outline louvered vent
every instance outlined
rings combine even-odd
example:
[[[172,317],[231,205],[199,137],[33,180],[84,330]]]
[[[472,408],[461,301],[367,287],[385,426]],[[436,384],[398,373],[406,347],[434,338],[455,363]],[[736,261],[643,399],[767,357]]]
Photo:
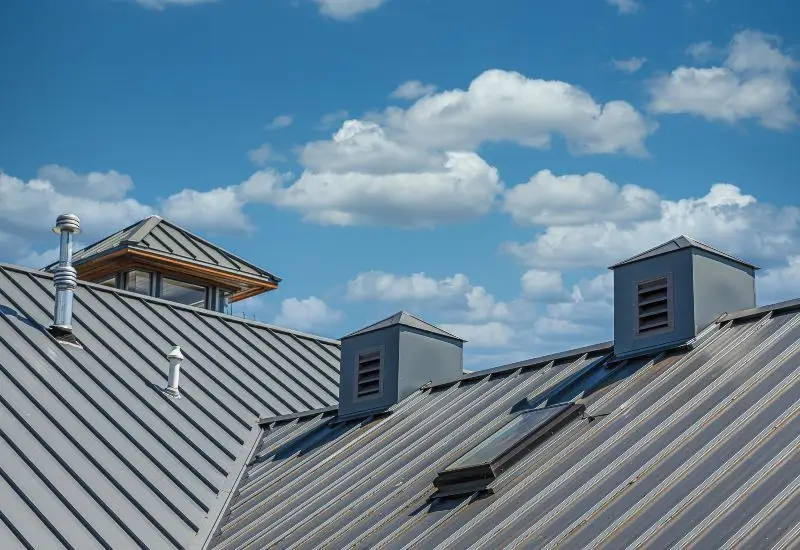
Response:
[[[647,336],[671,330],[673,326],[672,313],[672,296],[669,277],[659,277],[659,278],[643,282],[637,283],[637,336]]]
[[[382,367],[383,365],[381,349],[377,349],[358,353],[356,399],[365,399],[377,397],[381,394],[382,384]]]

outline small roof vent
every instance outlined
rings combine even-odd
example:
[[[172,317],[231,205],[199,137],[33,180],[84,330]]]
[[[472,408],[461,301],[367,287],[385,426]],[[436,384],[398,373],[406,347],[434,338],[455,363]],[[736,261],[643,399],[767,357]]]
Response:
[[[380,396],[382,387],[383,348],[380,348],[358,353],[356,398],[361,399],[376,398]]]
[[[672,294],[669,275],[651,280],[637,283],[637,336],[647,336],[670,330],[673,326]]]
[[[166,356],[167,360],[169,361],[168,380],[167,386],[161,390],[168,396],[176,399],[180,399],[179,383],[181,362],[185,359],[179,346],[175,345]]]
[[[585,410],[585,405],[568,402],[538,409],[529,409],[516,414],[501,428],[472,448],[438,474],[433,483],[438,490],[430,498],[459,496],[487,490],[491,492],[489,486],[503,472],[566,424]]]

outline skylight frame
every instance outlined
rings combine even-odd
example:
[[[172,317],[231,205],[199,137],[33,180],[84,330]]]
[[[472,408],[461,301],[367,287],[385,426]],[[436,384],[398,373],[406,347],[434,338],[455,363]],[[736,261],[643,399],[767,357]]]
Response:
[[[437,490],[430,498],[436,498],[467,495],[479,491],[492,491],[489,487],[502,473],[540,444],[585,411],[585,405],[572,402],[565,402],[538,409],[528,409],[511,415],[509,421],[472,447],[439,472],[433,483]],[[552,415],[535,422],[521,434],[504,443],[501,439],[499,443],[493,440],[501,437],[505,431],[512,430],[515,423],[524,423],[527,415],[540,415],[546,411],[551,411]],[[489,449],[494,445],[500,445],[496,452],[489,458],[460,466],[453,467],[472,453],[480,454],[479,448]]]

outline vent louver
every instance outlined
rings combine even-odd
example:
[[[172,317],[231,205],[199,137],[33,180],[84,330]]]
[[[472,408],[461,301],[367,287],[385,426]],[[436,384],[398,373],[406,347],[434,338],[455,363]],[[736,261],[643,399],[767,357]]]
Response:
[[[380,349],[358,353],[357,378],[356,398],[361,399],[376,397],[380,396],[381,390],[382,364],[382,353]]]
[[[666,331],[671,329],[673,324],[672,317],[671,291],[669,277],[664,276],[637,284],[637,335],[644,336]]]

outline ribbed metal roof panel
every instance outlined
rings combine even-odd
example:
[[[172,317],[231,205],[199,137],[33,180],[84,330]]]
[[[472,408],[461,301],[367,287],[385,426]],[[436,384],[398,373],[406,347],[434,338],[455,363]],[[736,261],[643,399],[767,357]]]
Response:
[[[119,248],[128,247],[151,251],[175,258],[222,268],[229,271],[242,273],[271,280],[281,280],[272,274],[244,260],[214,244],[158,216],[150,216],[103,239],[78,251],[73,254],[73,264],[79,264]],[[50,269],[57,264],[53,263],[46,268]]]
[[[0,264],[0,446],[0,548],[189,548],[212,520],[225,495],[226,480],[240,471],[236,460],[250,451],[259,417],[296,413],[337,403],[339,342],[143,296],[80,282],[74,296],[73,329],[83,348],[59,344],[45,328],[51,323],[54,294],[50,274]],[[181,372],[181,399],[174,400],[161,394],[167,375],[166,351],[179,344],[185,356]]]
[[[330,424],[335,413],[266,424],[257,450],[246,470],[212,545],[216,549],[289,548],[484,548],[785,548],[797,543],[800,526],[800,404],[800,315],[794,310],[776,310],[710,327],[695,343],[694,348],[612,364],[599,350],[546,364],[529,364],[472,376],[454,384],[426,389],[408,398],[385,417]],[[430,500],[436,474],[507,421],[511,410],[575,400],[586,405],[586,416],[573,421],[501,475],[493,486],[494,494]]]

